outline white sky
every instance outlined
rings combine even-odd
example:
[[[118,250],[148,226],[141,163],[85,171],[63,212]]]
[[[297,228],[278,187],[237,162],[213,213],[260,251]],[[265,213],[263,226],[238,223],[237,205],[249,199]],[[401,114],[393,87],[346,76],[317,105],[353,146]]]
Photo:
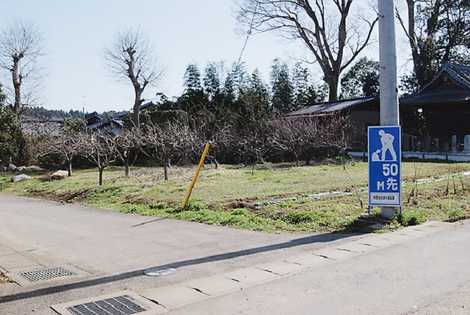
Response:
[[[165,74],[159,85],[148,91],[147,97],[152,97],[157,92],[162,92],[171,97],[181,93],[184,70],[189,63],[197,63],[202,69],[208,61],[226,61],[228,66],[238,58],[245,36],[236,32],[236,0],[175,0],[171,1],[157,0],[85,0],[75,1],[53,0],[0,0],[0,27],[4,27],[18,19],[35,24],[43,35],[45,55],[42,59],[41,102],[44,107],[51,109],[83,109],[89,111],[128,110],[132,103],[132,91],[127,82],[116,81],[108,72],[103,61],[103,50],[114,39],[118,31],[131,27],[138,28],[145,33],[154,46]],[[300,58],[311,58],[301,43],[289,41],[273,33],[256,35],[251,38],[244,56],[249,71],[259,68],[267,81],[273,59],[279,57],[290,63],[294,63]],[[397,27],[398,35],[399,72],[403,72],[410,65],[408,47],[400,29]],[[378,59],[378,46],[374,44],[363,54],[374,59]],[[0,78],[3,85],[9,85],[8,76],[4,73]],[[315,80],[321,80],[321,73],[314,67]],[[373,0],[356,0],[359,5],[367,5]]]

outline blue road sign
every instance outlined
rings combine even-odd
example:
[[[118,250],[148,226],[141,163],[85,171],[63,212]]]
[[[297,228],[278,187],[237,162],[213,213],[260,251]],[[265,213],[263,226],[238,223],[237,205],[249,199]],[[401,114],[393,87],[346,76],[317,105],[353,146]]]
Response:
[[[398,126],[378,126],[376,127],[369,127],[368,132],[368,142],[369,180],[369,207],[378,206],[401,207],[401,128]]]

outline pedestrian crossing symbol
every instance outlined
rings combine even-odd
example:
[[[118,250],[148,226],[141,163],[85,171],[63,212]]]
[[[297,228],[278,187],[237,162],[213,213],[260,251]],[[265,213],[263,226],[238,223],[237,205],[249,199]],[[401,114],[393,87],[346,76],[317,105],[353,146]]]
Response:
[[[369,180],[369,207],[378,206],[401,207],[401,128],[397,126],[388,127],[382,126],[376,127],[369,127],[368,136]]]

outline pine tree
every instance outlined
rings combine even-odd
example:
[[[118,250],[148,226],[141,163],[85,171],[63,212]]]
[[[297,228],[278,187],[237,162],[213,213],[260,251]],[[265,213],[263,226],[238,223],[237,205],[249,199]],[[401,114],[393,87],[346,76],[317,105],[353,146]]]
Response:
[[[243,90],[247,87],[248,83],[247,78],[248,80],[248,76],[245,67],[246,66],[242,63],[234,63],[231,70],[234,87],[235,94],[237,98],[238,99]]]
[[[214,63],[210,63],[206,66],[205,71],[205,75],[203,79],[204,91],[205,93],[208,97],[211,102],[215,100],[221,93],[221,85],[219,75],[217,68],[217,65]]]
[[[235,85],[233,76],[232,72],[229,72],[225,80],[224,85],[223,91],[224,99],[224,106],[227,110],[227,108],[232,108],[236,100],[235,89]]]
[[[208,101],[201,84],[201,74],[198,67],[194,64],[190,64],[187,68],[185,72],[184,79],[184,92],[178,101],[178,102],[182,108],[189,113],[193,113],[207,107]]]
[[[290,112],[294,109],[293,102],[293,88],[292,84],[290,80],[289,72],[289,68],[286,63],[282,63],[279,59],[275,59],[273,63],[271,75],[272,85],[272,107],[274,112],[280,114],[285,114]]]
[[[242,92],[241,98],[243,106],[242,107],[242,115],[244,118],[256,121],[263,118],[268,116],[270,114],[269,93],[267,88],[263,82],[260,73],[257,68],[251,75],[250,79],[248,80],[247,87]]]
[[[248,85],[246,72],[244,64],[234,63],[231,70],[228,74],[224,86],[224,101],[225,107],[230,109],[234,113],[240,113],[243,103],[241,97]]]
[[[185,94],[200,93],[198,92],[202,91],[201,80],[201,74],[199,69],[197,65],[193,64],[189,64],[185,72],[184,79]]]
[[[212,63],[207,64],[205,71],[205,75],[203,79],[203,83],[204,89],[205,94],[208,99],[209,110],[213,113],[219,114],[224,111],[224,88],[220,78],[221,78],[221,74],[219,73],[223,71],[223,63]]]

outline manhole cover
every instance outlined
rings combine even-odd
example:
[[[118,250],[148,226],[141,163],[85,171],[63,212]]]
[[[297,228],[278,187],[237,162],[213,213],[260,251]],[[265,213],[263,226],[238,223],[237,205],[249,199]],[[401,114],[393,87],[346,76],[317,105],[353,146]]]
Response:
[[[55,267],[53,268],[48,268],[25,272],[21,272],[20,275],[25,278],[31,282],[35,282],[49,280],[61,277],[73,276],[77,274],[73,272],[62,267]]]
[[[146,311],[146,309],[139,305],[137,303],[133,298],[128,295],[121,296],[105,299],[87,303],[77,305],[66,308],[71,314],[82,315],[94,315],[98,314],[109,315],[124,315],[140,313]]]

